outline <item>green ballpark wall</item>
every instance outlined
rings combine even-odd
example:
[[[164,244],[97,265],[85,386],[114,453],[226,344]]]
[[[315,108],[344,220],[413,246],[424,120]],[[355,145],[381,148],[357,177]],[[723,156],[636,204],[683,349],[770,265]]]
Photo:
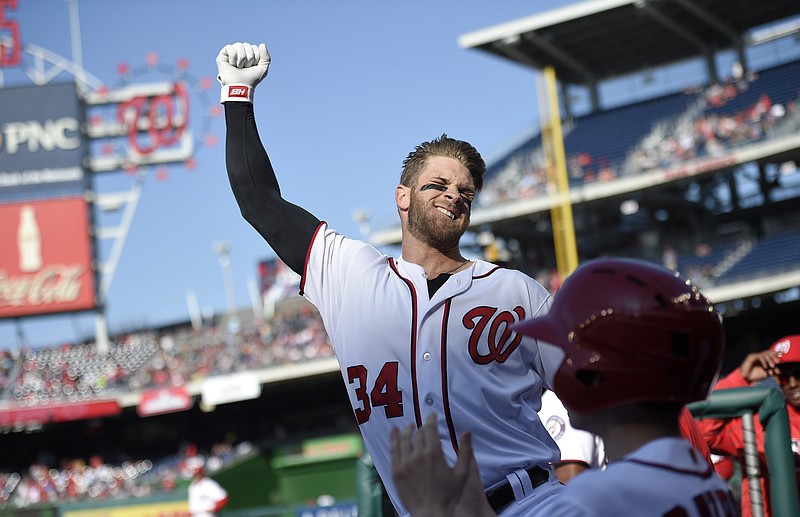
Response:
[[[229,492],[230,502],[220,513],[220,517],[244,517],[267,516],[294,517],[306,509],[315,509],[319,496],[330,496],[337,505],[356,502],[357,461],[363,452],[363,444],[359,435],[354,434],[307,440],[298,446],[275,451],[270,458],[257,452],[234,466],[209,474]],[[6,508],[0,510],[0,515],[11,517],[135,517],[153,516],[188,517],[187,489],[189,480],[179,482],[173,492],[144,497],[119,500],[89,500],[57,506],[50,504],[20,509]]]

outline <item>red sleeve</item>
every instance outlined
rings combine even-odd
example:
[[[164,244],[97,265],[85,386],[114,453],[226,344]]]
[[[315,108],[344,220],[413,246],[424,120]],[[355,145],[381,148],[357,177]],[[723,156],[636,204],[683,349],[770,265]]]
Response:
[[[681,434],[691,443],[693,447],[699,451],[713,468],[713,463],[708,445],[702,432],[688,409],[685,406],[680,414],[679,423]]]
[[[226,497],[218,501],[212,510],[212,514],[220,511],[229,501],[229,496],[226,496]]]
[[[734,388],[743,387],[747,387],[751,385],[748,381],[744,379],[740,372],[738,368],[736,368],[725,377],[719,380],[715,386],[713,390]]]
[[[730,419],[696,418],[695,422],[703,436],[708,448],[717,454],[736,456],[742,443],[741,419],[737,418]],[[724,378],[719,380],[715,386],[714,390],[726,389],[750,386],[750,383],[743,378],[738,368],[736,368]]]

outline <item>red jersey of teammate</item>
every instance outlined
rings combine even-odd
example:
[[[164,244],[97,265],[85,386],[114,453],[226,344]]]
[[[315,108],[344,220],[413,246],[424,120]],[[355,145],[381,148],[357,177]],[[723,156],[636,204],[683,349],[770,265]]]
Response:
[[[740,417],[731,419],[703,419],[697,421],[705,436],[706,441],[711,449],[722,454],[730,455],[738,459],[743,473],[744,471],[744,443],[742,423]],[[763,428],[756,412],[754,416],[754,423],[760,468],[762,476],[762,490],[764,505],[764,516],[768,517],[770,513],[769,482],[765,452]],[[792,449],[794,454],[798,487],[800,491],[800,470],[797,470],[798,463],[798,444],[800,444],[800,411],[791,405],[787,404]],[[746,387],[751,385],[742,376],[738,368],[717,383],[715,390],[720,389]],[[752,509],[747,477],[743,475],[741,489],[741,504],[743,517],[751,517]]]

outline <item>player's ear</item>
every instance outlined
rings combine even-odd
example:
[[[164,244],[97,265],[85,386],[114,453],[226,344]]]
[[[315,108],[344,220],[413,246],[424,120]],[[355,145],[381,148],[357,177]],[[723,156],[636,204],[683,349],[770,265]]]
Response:
[[[402,211],[407,210],[410,204],[410,188],[404,185],[400,184],[396,188],[395,196],[398,209]]]

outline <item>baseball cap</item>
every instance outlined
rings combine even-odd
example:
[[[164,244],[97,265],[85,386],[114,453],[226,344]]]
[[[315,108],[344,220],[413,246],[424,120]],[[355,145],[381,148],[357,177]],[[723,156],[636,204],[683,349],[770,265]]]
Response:
[[[792,335],[779,338],[770,348],[777,353],[779,363],[800,363],[800,335]]]

